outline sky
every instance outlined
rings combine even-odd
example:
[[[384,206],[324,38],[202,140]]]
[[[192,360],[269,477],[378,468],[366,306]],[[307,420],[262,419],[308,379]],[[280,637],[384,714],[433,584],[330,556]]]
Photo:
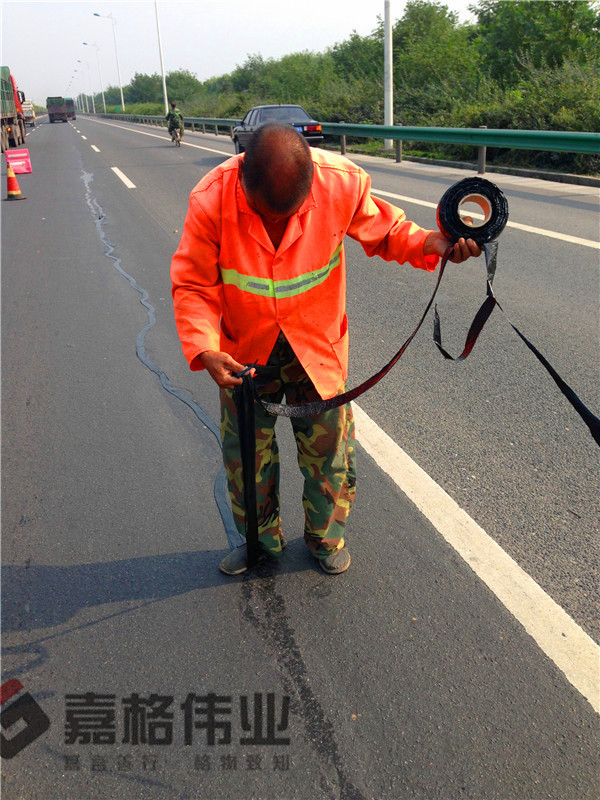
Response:
[[[123,86],[128,84],[136,72],[150,74],[161,72],[155,5],[154,0],[99,2],[93,0],[57,1],[0,0],[1,28],[1,64],[9,66],[19,88],[36,103],[43,106],[49,95],[77,96],[80,92],[98,92],[109,85],[118,86],[117,57]],[[321,52],[350,36],[354,30],[362,36],[371,33],[384,13],[384,0],[321,0],[311,3],[292,3],[286,0],[158,0],[157,6],[165,72],[186,68],[201,81],[230,72],[245,62],[248,55],[260,54],[265,60],[300,51]],[[467,7],[473,0],[443,0],[443,4],[459,14],[460,21],[473,21]],[[390,0],[392,22],[402,17],[406,0]],[[114,44],[113,29],[116,35],[117,53]]]

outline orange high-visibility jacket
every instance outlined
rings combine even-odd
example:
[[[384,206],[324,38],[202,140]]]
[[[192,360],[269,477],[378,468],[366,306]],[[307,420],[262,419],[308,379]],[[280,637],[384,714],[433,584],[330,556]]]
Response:
[[[310,195],[289,221],[280,246],[275,250],[259,215],[250,209],[241,186],[239,169],[243,155],[233,157],[211,171],[193,188],[181,240],[171,264],[175,318],[184,353],[193,371],[204,368],[198,356],[206,350],[225,351],[240,363],[266,363],[281,329],[322,398],[332,397],[344,386],[348,368],[348,345],[345,262],[343,240],[346,235],[360,242],[368,256],[376,256],[432,271],[439,258],[423,255],[423,244],[429,232],[406,219],[402,210],[370,195],[370,179],[365,171],[339,155],[311,148],[314,172]]]

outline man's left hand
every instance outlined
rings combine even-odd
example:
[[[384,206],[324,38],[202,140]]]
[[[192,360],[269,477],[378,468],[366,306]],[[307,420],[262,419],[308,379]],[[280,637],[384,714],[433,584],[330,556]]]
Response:
[[[482,251],[475,241],[471,239],[460,238],[453,246],[453,255],[448,259],[454,263],[460,263],[471,257],[478,257]],[[425,241],[424,250],[424,255],[436,255],[442,258],[446,251],[453,243],[449,240],[439,231],[435,231],[430,233]]]

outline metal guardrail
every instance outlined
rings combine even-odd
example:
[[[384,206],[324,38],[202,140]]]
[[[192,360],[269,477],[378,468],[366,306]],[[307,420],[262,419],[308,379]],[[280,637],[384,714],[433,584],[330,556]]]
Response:
[[[205,134],[210,127],[212,133],[219,135],[219,128],[227,128],[227,135],[231,135],[231,132],[235,126],[241,123],[241,119],[217,118],[185,117],[184,122],[185,126],[194,130],[198,129]],[[152,115],[136,115],[116,113],[112,114],[102,114],[95,115],[103,118],[118,119],[163,127],[167,127],[167,122],[164,116]]]
[[[600,134],[582,132],[520,130],[477,128],[446,128],[368,125],[359,125],[343,123],[321,123],[325,134],[379,138],[397,140],[430,141],[442,143],[465,144],[479,146],[490,146],[520,149],[528,149],[596,154],[600,154]]]
[[[487,146],[548,151],[574,152],[588,154],[600,154],[600,134],[583,132],[489,129],[484,126],[477,128],[442,128],[407,126],[361,125],[342,123],[322,123],[322,129],[325,134],[340,135],[342,155],[346,153],[346,136],[354,136],[386,139],[395,141],[396,162],[402,162],[402,141],[408,140],[471,145],[478,147],[478,174],[485,174]]]
[[[322,122],[323,134],[340,136],[341,152],[346,153],[346,140],[348,136],[363,138],[375,138],[395,141],[396,161],[402,161],[402,140],[472,145],[478,148],[478,170],[481,175],[485,172],[486,147],[493,147],[581,153],[600,155],[600,134],[588,132],[548,131],[476,128],[444,128],[409,126],[392,126]],[[222,128],[227,129],[227,135],[231,135],[234,127],[242,120],[223,118],[184,117],[184,123],[186,127],[206,133],[208,128],[218,136]],[[166,120],[163,116],[116,114],[97,114],[101,117],[121,119],[153,125],[166,126]]]

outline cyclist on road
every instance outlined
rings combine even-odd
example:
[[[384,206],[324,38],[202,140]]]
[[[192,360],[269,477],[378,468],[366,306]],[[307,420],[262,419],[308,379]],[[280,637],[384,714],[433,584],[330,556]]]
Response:
[[[168,113],[165,118],[168,122],[168,131],[170,135],[174,130],[179,129],[179,135],[182,140],[184,133],[184,128],[183,115],[177,107],[175,102],[171,102],[171,109]]]

